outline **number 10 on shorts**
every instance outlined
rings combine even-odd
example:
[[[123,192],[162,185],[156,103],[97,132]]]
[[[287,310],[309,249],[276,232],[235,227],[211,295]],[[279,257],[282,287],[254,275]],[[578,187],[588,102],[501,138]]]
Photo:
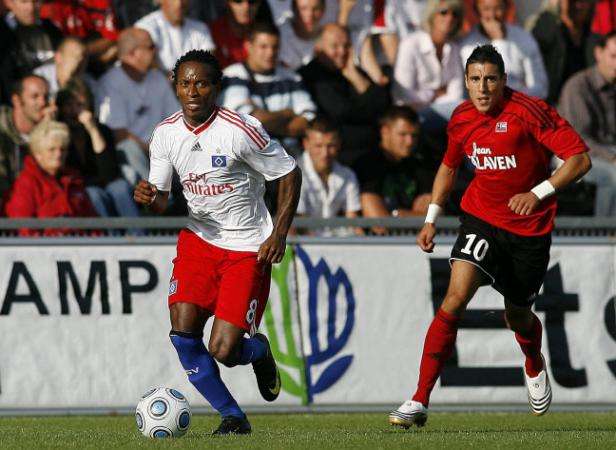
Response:
[[[477,234],[466,234],[465,237],[467,241],[465,246],[460,251],[465,254],[473,256],[476,261],[482,261],[486,255],[489,248],[488,242],[484,238],[477,240]]]

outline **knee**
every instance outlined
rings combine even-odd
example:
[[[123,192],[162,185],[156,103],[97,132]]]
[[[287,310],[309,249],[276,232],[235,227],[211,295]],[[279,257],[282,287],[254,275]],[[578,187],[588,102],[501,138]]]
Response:
[[[456,290],[451,290],[447,292],[441,307],[447,312],[451,314],[459,315],[463,313],[467,304],[469,300],[468,296],[463,293]]]
[[[223,339],[218,339],[214,337],[210,340],[209,347],[209,353],[214,359],[222,364],[227,367],[234,367],[238,362],[238,358],[236,346],[231,343]]]

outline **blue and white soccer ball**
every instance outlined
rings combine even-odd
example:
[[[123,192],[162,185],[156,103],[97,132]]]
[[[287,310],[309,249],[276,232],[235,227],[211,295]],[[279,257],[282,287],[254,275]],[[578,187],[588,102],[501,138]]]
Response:
[[[183,436],[187,431],[190,425],[191,419],[191,413],[189,403],[182,393],[172,388],[158,387],[149,390],[143,395],[136,408],[135,417],[138,430],[146,437],[156,438],[179,437]]]

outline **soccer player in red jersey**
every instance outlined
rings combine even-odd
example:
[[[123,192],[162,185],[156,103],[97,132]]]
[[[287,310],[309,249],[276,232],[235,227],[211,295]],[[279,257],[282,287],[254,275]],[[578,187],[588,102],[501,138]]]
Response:
[[[257,119],[216,106],[216,100],[221,88],[222,73],[218,61],[209,51],[191,50],[178,60],[173,70],[175,88],[182,109],[160,123],[154,131],[150,143],[150,171],[148,181],[141,180],[135,190],[134,199],[157,212],[164,211],[167,204],[173,171],[177,171],[190,212],[189,223],[179,236],[168,298],[172,328],[170,338],[190,382],[222,416],[222,422],[214,434],[247,434],[252,430],[245,415],[221,379],[217,362],[230,366],[252,364],[260,393],[266,401],[274,401],[280,393],[280,375],[266,337],[256,331],[268,299],[271,275],[271,264],[280,262],[285,252],[286,237],[298,204],[301,182],[301,173],[294,160],[277,141],[271,139]],[[278,214],[274,225],[264,202],[265,180],[279,179]],[[203,341],[203,326],[214,315],[214,320],[207,349]]]
[[[422,426],[426,423],[430,394],[446,361],[453,351],[459,320],[479,286],[490,284],[504,296],[506,321],[526,358],[524,370],[531,412],[536,415],[544,414],[550,406],[552,393],[541,349],[542,327],[531,307],[547,270],[556,205],[554,193],[583,176],[591,167],[587,146],[569,124],[542,100],[519,93],[507,87],[503,59],[492,45],[476,47],[466,62],[465,81],[470,99],[459,105],[452,115],[448,128],[448,148],[434,181],[431,201],[424,225],[417,237],[417,245],[428,254],[434,250],[435,222],[454,184],[457,170],[465,155],[475,167],[475,175],[461,202],[462,213],[460,231],[450,257],[451,273],[447,293],[427,332],[421,360],[418,386],[414,395],[389,415],[389,423],[407,428],[412,425]],[[552,153],[566,161],[551,175],[549,164]]]

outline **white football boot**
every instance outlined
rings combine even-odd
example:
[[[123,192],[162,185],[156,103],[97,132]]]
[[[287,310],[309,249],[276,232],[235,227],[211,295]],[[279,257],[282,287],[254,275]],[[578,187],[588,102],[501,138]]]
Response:
[[[535,377],[529,377],[524,369],[525,380],[527,388],[529,404],[532,414],[539,416],[545,414],[548,410],[550,406],[552,398],[552,391],[545,361],[542,354],[543,366],[543,370]]]
[[[422,403],[412,400],[407,400],[396,410],[392,411],[389,415],[389,423],[407,429],[413,425],[419,427],[423,427],[427,420],[428,409]]]

